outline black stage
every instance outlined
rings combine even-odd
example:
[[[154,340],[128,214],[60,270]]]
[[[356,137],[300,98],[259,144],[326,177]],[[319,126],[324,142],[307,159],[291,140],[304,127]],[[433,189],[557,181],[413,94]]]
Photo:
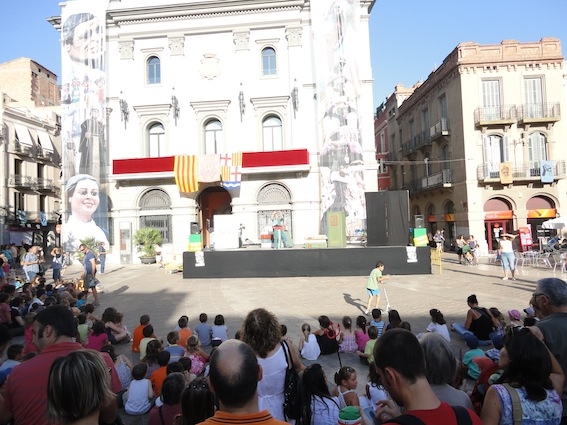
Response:
[[[222,251],[204,251],[204,265],[196,267],[196,252],[183,252],[183,278],[226,278],[271,277],[324,276],[368,276],[378,260],[385,263],[385,274],[401,275],[420,274],[431,274],[430,247],[416,247],[417,262],[408,262],[408,254],[405,246],[373,246],[368,247],[305,249],[254,249],[246,248]]]

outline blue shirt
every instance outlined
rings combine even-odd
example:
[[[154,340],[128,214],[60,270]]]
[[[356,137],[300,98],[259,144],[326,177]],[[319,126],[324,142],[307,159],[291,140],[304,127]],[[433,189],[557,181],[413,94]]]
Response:
[[[95,257],[94,253],[90,250],[85,254],[84,259],[84,265],[85,271],[87,275],[92,275],[93,271],[92,264],[90,260],[95,258]],[[96,272],[96,265],[95,268],[94,272]]]

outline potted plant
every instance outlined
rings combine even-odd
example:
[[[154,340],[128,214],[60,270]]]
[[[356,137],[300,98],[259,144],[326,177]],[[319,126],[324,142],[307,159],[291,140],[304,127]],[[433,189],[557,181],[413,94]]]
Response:
[[[140,259],[143,264],[152,264],[156,263],[156,251],[155,246],[161,244],[162,239],[160,231],[157,228],[145,227],[139,229],[134,235],[133,241],[138,247],[139,252],[141,252]]]

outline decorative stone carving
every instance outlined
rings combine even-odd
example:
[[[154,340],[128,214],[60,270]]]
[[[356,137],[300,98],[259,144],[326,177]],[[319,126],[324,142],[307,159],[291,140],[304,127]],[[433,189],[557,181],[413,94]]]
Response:
[[[302,32],[302,28],[300,27],[289,27],[291,28],[286,28],[286,37],[288,42],[288,46],[290,47],[295,46],[300,46],[302,45],[301,40]]]
[[[171,56],[185,55],[184,54],[184,37],[169,37],[168,42]]]
[[[119,41],[118,45],[119,49],[120,57],[122,59],[133,59],[134,57],[134,42],[132,41]]]
[[[249,37],[250,33],[249,31],[245,31],[243,32],[233,32],[233,41],[235,45],[235,50],[238,51],[245,50],[249,50]]]
[[[212,80],[216,78],[220,75],[221,69],[220,63],[220,59],[216,57],[216,54],[210,53],[205,53],[201,60],[200,75],[205,79]]]

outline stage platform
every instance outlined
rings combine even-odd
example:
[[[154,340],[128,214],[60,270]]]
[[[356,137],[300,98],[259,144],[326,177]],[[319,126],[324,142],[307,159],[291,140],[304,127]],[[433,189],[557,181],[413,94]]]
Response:
[[[183,278],[225,278],[270,277],[325,276],[367,276],[379,260],[386,264],[385,274],[399,275],[422,274],[431,274],[430,247],[383,246],[369,247],[328,248],[313,249],[293,248],[276,250],[272,249],[255,249],[251,247],[221,251],[205,251],[201,253],[183,252]],[[411,248],[415,249],[416,258],[412,256]]]

